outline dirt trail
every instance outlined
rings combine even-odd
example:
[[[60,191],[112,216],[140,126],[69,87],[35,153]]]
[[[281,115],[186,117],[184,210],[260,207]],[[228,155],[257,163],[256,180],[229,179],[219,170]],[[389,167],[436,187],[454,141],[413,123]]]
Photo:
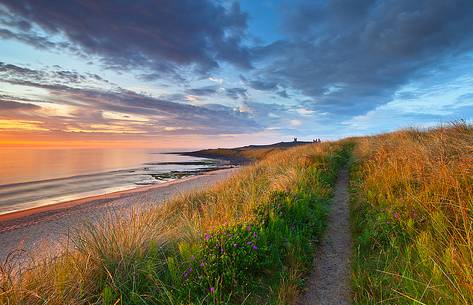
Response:
[[[309,280],[307,291],[298,304],[303,305],[315,304],[320,305],[342,305],[351,304],[351,286],[350,282],[352,245],[349,217],[349,209],[348,202],[349,198],[348,189],[348,173],[347,169],[342,169],[339,176],[336,186],[335,195],[332,203],[328,221],[328,225],[323,239],[317,251],[314,265],[314,269]]]

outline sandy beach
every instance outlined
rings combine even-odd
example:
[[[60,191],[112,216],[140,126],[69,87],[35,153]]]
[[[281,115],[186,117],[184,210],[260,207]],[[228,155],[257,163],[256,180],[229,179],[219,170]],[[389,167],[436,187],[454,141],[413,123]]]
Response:
[[[0,261],[4,262],[7,258],[8,254],[17,249],[22,249],[29,253],[34,250],[34,255],[38,255],[37,249],[53,254],[61,243],[67,242],[69,232],[80,224],[100,217],[112,212],[124,212],[134,210],[144,210],[160,204],[167,199],[181,193],[208,187],[228,177],[237,171],[236,167],[210,172],[202,175],[189,177],[157,185],[149,186],[76,200],[44,206],[23,211],[0,215]]]

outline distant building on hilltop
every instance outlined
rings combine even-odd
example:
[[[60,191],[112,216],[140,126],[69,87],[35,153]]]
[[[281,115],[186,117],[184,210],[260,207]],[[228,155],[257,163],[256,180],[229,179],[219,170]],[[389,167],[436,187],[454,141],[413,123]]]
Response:
[[[295,144],[298,140],[297,137],[294,137],[294,142]]]

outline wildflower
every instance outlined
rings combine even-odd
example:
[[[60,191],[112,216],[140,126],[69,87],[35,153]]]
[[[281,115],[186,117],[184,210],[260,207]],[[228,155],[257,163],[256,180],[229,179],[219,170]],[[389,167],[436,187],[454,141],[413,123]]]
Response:
[[[211,234],[207,233],[205,235],[205,240],[209,240],[211,236],[209,235]]]
[[[200,266],[202,269],[205,265],[204,261],[201,261]]]
[[[192,255],[191,258],[192,261],[196,260],[195,259],[194,255]]]
[[[232,245],[236,248],[238,247],[238,244],[236,243]]]
[[[246,229],[248,232],[251,231],[251,225],[248,225],[246,228]]]
[[[192,271],[192,267],[190,267],[184,272],[183,276],[186,280]]]
[[[223,253],[224,251],[223,247],[220,247],[220,252]]]
[[[253,234],[254,239],[255,238],[257,237],[257,233],[255,231]]]
[[[214,287],[210,287],[210,293],[214,293],[215,292],[215,288]]]
[[[399,215],[396,211],[395,213],[394,211],[393,216],[395,219],[399,219]]]
[[[250,242],[245,243],[248,245],[252,245],[253,244],[250,240]]]
[[[259,248],[255,245],[254,244],[252,248],[254,249],[252,250],[257,250]]]

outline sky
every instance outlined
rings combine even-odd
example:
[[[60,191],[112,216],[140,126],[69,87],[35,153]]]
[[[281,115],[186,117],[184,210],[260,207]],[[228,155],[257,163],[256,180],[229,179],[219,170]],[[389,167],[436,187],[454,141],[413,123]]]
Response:
[[[51,0],[0,0],[0,146],[25,147],[145,147],[180,148],[225,147],[286,141],[293,138],[330,140],[349,136],[368,135],[409,127],[427,127],[459,120],[471,121],[473,116],[473,1],[469,0],[311,0],[243,1],[175,0],[96,1],[88,0],[55,1]]]

